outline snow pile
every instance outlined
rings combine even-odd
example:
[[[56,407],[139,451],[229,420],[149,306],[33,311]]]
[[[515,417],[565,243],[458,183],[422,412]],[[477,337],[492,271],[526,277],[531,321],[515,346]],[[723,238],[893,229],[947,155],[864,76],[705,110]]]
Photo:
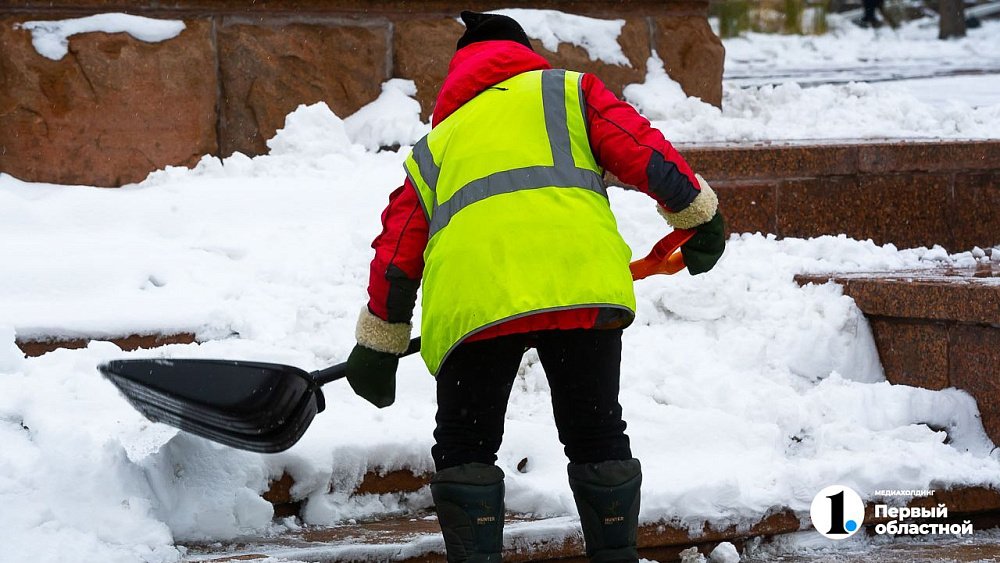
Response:
[[[740,555],[734,544],[727,542],[722,542],[713,549],[709,557],[709,561],[712,563],[739,563],[740,559]]]
[[[412,145],[430,131],[430,126],[420,120],[421,106],[414,98],[417,94],[417,88],[412,80],[392,79],[382,84],[382,93],[375,101],[367,105],[345,120],[345,125],[352,140],[364,146],[369,150],[377,150],[381,147],[390,147],[396,145]]]
[[[305,157],[305,160],[321,160],[326,156],[337,156],[351,151],[352,143],[343,121],[333,113],[325,102],[320,102],[307,106],[302,104],[293,112],[286,116],[285,127],[276,131],[275,136],[266,141],[270,156],[275,157],[288,156],[294,158]]]
[[[12,372],[19,368],[22,364],[24,359],[24,354],[15,345],[15,333],[13,327],[0,325],[0,373],[7,373]]]
[[[355,313],[364,302],[371,242],[387,195],[401,180],[401,152],[368,152],[348,140],[342,122],[321,104],[293,112],[263,157],[206,158],[192,170],[170,168],[135,186],[116,190],[30,185],[0,176],[5,241],[0,259],[6,266],[0,313],[17,328],[73,326],[82,335],[189,329],[212,341],[123,354],[108,342],[23,360],[13,349],[13,333],[6,330],[0,390],[0,428],[5,446],[0,462],[0,502],[15,508],[0,515],[0,543],[12,560],[176,561],[180,556],[171,543],[184,539],[222,539],[269,530],[271,509],[259,496],[270,480],[287,471],[297,482],[292,494],[306,499],[305,522],[323,524],[428,506],[428,494],[348,497],[367,470],[429,469],[434,410],[434,381],[415,357],[401,362],[397,405],[376,411],[340,382],[327,386],[328,407],[299,444],[285,453],[267,456],[223,448],[141,419],[93,369],[104,359],[141,356],[243,358],[286,363],[312,370],[344,359],[352,345]],[[839,237],[777,241],[757,234],[733,239],[722,263],[709,275],[653,278],[637,284],[639,317],[625,338],[622,399],[636,455],[647,466],[642,517],[697,525],[705,519],[743,524],[774,505],[804,510],[818,489],[835,481],[858,489],[930,487],[937,483],[995,484],[998,473],[971,399],[959,390],[928,391],[883,383],[871,334],[862,315],[835,285],[800,288],[791,279],[796,272],[924,267],[974,258],[930,249],[899,250]],[[499,464],[507,471],[509,509],[543,515],[574,514],[545,380],[534,351],[527,353],[513,395]],[[627,238],[639,254],[663,234],[664,225],[643,195],[614,189],[611,200]],[[515,469],[527,457],[527,473]]]
[[[597,19],[551,10],[524,9],[514,8],[495,10],[489,12],[506,15],[516,20],[523,28],[529,37],[539,40],[548,51],[557,52],[560,43],[570,43],[586,50],[591,60],[616,65],[631,66],[630,62],[621,49],[618,39],[626,21],[620,19],[610,20]]]
[[[328,405],[299,444],[282,454],[260,455],[224,448],[142,419],[94,369],[102,361],[123,357],[202,357],[270,361],[314,369],[342,361],[354,344],[354,319],[365,302],[371,240],[380,232],[379,213],[403,177],[401,164],[408,150],[373,152],[364,147],[409,141],[419,132],[405,82],[387,85],[380,100],[344,122],[322,104],[300,107],[268,144],[270,154],[252,159],[239,153],[222,160],[206,156],[194,169],[168,168],[135,185],[115,190],[24,183],[0,173],[0,239],[13,243],[0,246],[0,424],[0,559],[15,561],[180,561],[174,542],[187,539],[223,539],[275,530],[270,507],[258,495],[284,471],[295,479],[294,497],[307,499],[303,517],[311,525],[410,511],[430,504],[429,494],[349,496],[367,471],[429,470],[435,403],[434,382],[416,357],[401,361],[396,405],[377,411],[340,381],[324,387]],[[635,454],[645,466],[642,520],[746,525],[774,506],[806,511],[816,491],[835,482],[869,495],[876,489],[922,489],[964,484],[1000,486],[1000,472],[970,396],[958,390],[930,391],[885,383],[866,319],[836,285],[798,287],[795,273],[919,268],[984,260],[982,253],[949,255],[939,247],[904,250],[836,236],[805,240],[747,234],[733,238],[717,269],[702,276],[655,277],[637,283],[638,321],[625,334],[621,397]],[[534,351],[526,353],[512,394],[499,464],[506,471],[509,509],[541,515],[575,514],[545,378]],[[21,337],[116,335],[193,331],[204,343],[124,353],[108,342],[24,359],[14,346],[14,330]],[[623,234],[638,256],[665,234],[666,226],[643,194],[612,189],[611,202]],[[654,86],[672,87],[653,71],[647,83],[629,91],[650,113],[680,111],[693,102],[674,93],[672,107],[659,109]],[[380,110],[402,120],[379,121]]]
[[[73,35],[92,32],[115,33],[127,33],[137,39],[147,42],[159,42],[171,39],[180,34],[187,26],[180,20],[160,20],[120,13],[106,13],[81,18],[49,21],[31,21],[15,25],[16,28],[22,28],[30,31],[32,35],[32,43],[38,53],[47,58],[60,61],[68,52],[68,38]]]
[[[805,88],[793,82],[773,86],[724,88],[723,110],[684,94],[679,85],[666,74],[656,53],[649,59],[646,83],[625,86],[624,98],[632,103],[674,142],[701,142],[869,138],[995,138],[1000,122],[1000,104],[975,108],[959,101],[943,108],[919,100],[905,88],[888,84],[851,83],[844,85],[827,85]]]

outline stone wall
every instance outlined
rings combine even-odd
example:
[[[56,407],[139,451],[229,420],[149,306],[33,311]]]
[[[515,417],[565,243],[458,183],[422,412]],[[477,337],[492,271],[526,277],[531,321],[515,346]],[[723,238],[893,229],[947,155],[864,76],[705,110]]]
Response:
[[[395,76],[415,80],[425,118],[429,113],[463,27],[455,18],[461,9],[489,10],[494,4],[476,0],[410,2],[403,0],[189,0],[130,2],[107,0],[12,0],[0,6],[0,171],[29,181],[116,186],[141,180],[150,172],[168,165],[192,165],[204,154],[227,156],[237,151],[252,155],[265,153],[265,144],[297,105],[325,101],[340,117],[349,115],[378,96],[382,82]],[[591,60],[584,49],[563,43],[554,54],[535,42],[535,47],[556,66],[596,72],[619,94],[625,84],[643,81],[650,52],[657,50],[669,73],[689,93],[719,106],[724,47],[707,25],[707,0],[555,1],[528,2],[513,0],[504,5],[554,9],[596,17],[625,19],[626,23],[619,40],[631,66],[611,65]],[[150,44],[123,34],[88,33],[70,37],[68,55],[57,62],[43,57],[33,49],[29,31],[14,28],[23,21],[60,19],[114,11],[184,21],[187,27],[177,38]]]
[[[677,147],[696,171],[701,172],[717,192],[731,232],[770,232],[779,236],[808,237],[842,233],[857,239],[871,239],[880,244],[893,243],[901,248],[939,244],[952,252],[1000,245],[1000,141],[931,141],[905,142],[888,140],[845,143],[760,143],[755,145],[681,146]]]

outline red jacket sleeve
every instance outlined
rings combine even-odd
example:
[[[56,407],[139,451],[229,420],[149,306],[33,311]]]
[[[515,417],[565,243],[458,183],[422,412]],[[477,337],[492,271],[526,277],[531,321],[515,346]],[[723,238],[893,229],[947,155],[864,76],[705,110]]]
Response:
[[[370,267],[368,308],[375,316],[392,323],[407,322],[411,320],[424,265],[423,255],[428,239],[428,223],[420,204],[416,190],[407,178],[402,186],[395,190],[390,196],[388,205],[382,213],[382,231],[371,244],[376,253]]]
[[[584,75],[582,85],[586,102],[591,148],[599,164],[626,183],[634,186],[649,195],[670,212],[678,212],[687,207],[700,191],[699,186],[690,167],[659,130],[655,128],[629,104],[620,100],[595,76],[589,73]]]

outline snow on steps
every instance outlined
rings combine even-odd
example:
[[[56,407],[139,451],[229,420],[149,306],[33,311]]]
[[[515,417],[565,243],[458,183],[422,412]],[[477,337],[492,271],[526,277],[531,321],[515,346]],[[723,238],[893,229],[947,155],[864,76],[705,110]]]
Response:
[[[887,380],[892,383],[929,389],[960,388],[970,393],[976,400],[985,430],[995,444],[1000,444],[1000,382],[996,376],[1000,362],[1000,256],[996,249],[973,251],[973,255],[991,255],[990,263],[979,263],[976,267],[905,271],[795,276],[799,284],[835,282],[842,286],[844,293],[854,299],[871,326]]]
[[[393,561],[420,562],[443,561],[443,546],[436,519],[432,514],[420,514],[331,527],[306,527],[274,537],[247,538],[232,544],[188,544],[186,561],[193,563],[254,560],[335,562],[346,561]],[[753,525],[718,529],[710,522],[704,522],[701,534],[694,534],[678,523],[655,523],[641,526],[639,534],[640,553],[645,558],[663,562],[679,560],[681,551],[694,547],[706,555],[720,543],[728,540],[742,550],[744,542],[755,537],[767,538],[808,529],[808,515],[798,515],[786,508],[777,508],[761,516]],[[582,537],[577,519],[569,517],[537,519],[521,515],[508,514],[505,529],[505,561],[584,561]],[[1000,523],[1000,491],[979,487],[937,490],[932,496],[914,499],[907,506],[930,508],[943,504],[948,507],[951,522],[972,521],[977,530],[995,527]],[[426,483],[429,476],[412,474],[402,469],[382,476],[370,471],[359,490],[361,494],[412,491]],[[284,475],[264,497],[273,500],[290,499],[288,491],[293,483],[289,475]],[[874,501],[866,507],[865,526],[872,527],[890,518],[874,518]],[[393,491],[392,486],[406,487]]]
[[[170,344],[188,344],[196,342],[196,336],[192,333],[176,333],[172,334],[147,334],[143,335],[135,334],[112,338],[89,338],[85,337],[75,338],[16,339],[16,344],[27,357],[37,357],[49,352],[59,349],[74,349],[85,348],[94,340],[107,340],[115,344],[124,351],[153,348]]]
[[[346,561],[393,561],[420,562],[443,561],[443,545],[434,516],[420,515],[328,528],[304,528],[295,532],[272,538],[249,538],[237,544],[187,545],[188,555],[185,560],[191,563],[266,560],[270,563],[285,561],[337,562]],[[792,511],[776,511],[747,529],[730,528],[717,530],[705,522],[703,535],[693,536],[681,526],[666,524],[646,525],[640,528],[639,540],[640,554],[645,558],[665,562],[678,560],[682,551],[694,547],[706,555],[718,544],[726,540],[741,548],[746,539],[790,533],[805,529]],[[571,518],[530,519],[515,515],[507,515],[504,561],[584,561],[582,540],[576,520]],[[1000,521],[1000,492],[980,487],[937,492],[934,496],[914,501],[910,505],[930,508],[942,502],[948,506],[955,521],[972,520],[977,530],[996,526]],[[871,527],[887,519],[874,519],[869,505],[864,525]]]

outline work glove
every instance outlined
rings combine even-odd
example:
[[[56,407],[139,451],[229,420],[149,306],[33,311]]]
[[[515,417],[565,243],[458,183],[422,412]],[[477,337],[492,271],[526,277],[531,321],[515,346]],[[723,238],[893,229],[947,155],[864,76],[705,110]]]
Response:
[[[711,270],[721,257],[725,248],[725,227],[723,217],[717,210],[711,220],[694,228],[696,234],[680,247],[685,264],[692,276]]]
[[[365,306],[359,316],[356,331],[357,344],[352,351],[347,361],[347,379],[354,392],[380,409],[393,404],[395,398],[395,381],[399,358],[407,349],[412,326],[408,323],[391,323],[380,318],[373,314]]]
[[[690,240],[680,247],[685,264],[692,276],[709,271],[717,262],[725,249],[725,227],[723,218],[718,209],[718,200],[716,194],[700,174],[694,175],[699,184],[700,192],[687,207],[677,212],[671,212],[658,205],[658,211],[674,229],[693,229],[696,233]]]
[[[396,373],[400,357],[391,353],[377,351],[357,343],[347,361],[347,379],[355,393],[379,408],[383,408],[392,404],[395,398],[396,380]]]

